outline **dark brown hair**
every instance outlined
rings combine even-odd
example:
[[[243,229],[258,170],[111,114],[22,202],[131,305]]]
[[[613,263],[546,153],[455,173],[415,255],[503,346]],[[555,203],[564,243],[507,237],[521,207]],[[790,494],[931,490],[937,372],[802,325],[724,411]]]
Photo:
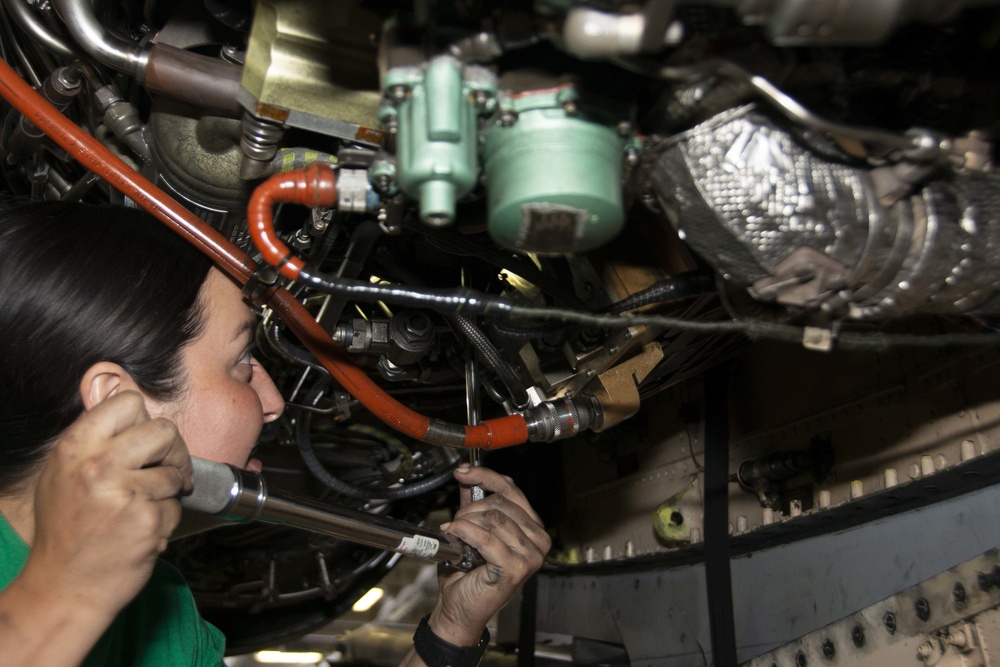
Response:
[[[12,491],[42,463],[51,442],[83,412],[79,386],[86,369],[101,360],[120,364],[149,396],[161,400],[173,398],[179,390],[181,349],[199,334],[202,324],[198,295],[212,262],[156,220],[136,209],[62,202],[27,204],[0,211],[0,494]]]

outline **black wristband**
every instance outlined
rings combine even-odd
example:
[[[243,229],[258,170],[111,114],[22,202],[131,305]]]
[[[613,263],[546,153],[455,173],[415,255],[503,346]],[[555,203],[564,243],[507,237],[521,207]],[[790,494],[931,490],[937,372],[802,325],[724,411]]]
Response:
[[[413,637],[415,650],[422,660],[430,667],[476,667],[480,662],[489,644],[490,638],[489,630],[485,628],[480,640],[475,646],[463,647],[456,646],[442,639],[434,634],[428,623],[429,614],[421,619]]]

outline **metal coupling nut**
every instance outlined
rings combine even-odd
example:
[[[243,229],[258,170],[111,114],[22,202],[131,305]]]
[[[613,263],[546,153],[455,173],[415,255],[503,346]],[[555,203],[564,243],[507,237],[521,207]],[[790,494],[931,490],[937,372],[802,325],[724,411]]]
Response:
[[[600,407],[596,399],[588,396],[546,402],[524,410],[522,414],[526,421],[530,440],[536,442],[544,441],[548,442],[574,436],[598,424],[600,416]]]

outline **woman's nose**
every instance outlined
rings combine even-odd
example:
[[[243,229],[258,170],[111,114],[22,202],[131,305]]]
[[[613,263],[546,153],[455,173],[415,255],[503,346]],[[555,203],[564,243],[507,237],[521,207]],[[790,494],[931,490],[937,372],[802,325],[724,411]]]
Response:
[[[258,394],[262,406],[264,423],[268,423],[277,419],[283,413],[285,406],[285,402],[270,376],[262,367],[258,366],[253,376],[253,385]]]

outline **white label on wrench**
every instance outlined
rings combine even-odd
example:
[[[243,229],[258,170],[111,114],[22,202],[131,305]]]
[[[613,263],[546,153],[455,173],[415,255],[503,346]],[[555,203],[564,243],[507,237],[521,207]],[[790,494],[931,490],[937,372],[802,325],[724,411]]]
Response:
[[[431,558],[438,552],[440,545],[439,540],[429,537],[420,535],[416,535],[412,537],[404,537],[396,549],[397,552],[422,558]]]

